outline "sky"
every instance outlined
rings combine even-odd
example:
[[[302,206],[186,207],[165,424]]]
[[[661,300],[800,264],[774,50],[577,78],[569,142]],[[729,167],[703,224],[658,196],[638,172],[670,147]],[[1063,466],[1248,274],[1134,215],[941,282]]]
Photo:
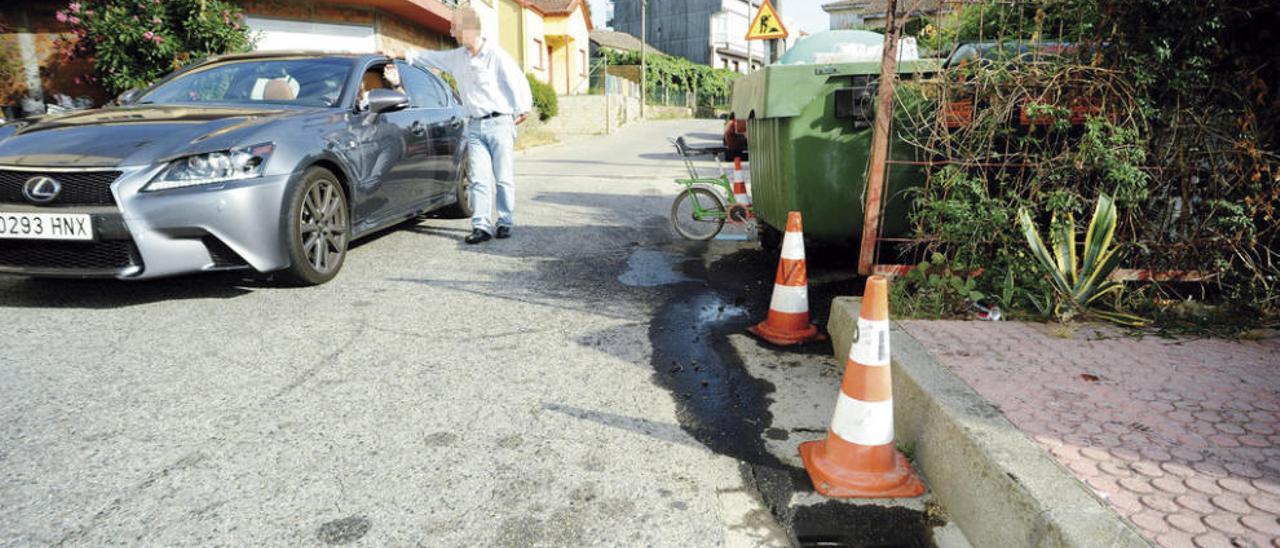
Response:
[[[779,10],[782,15],[784,21],[794,21],[797,28],[791,28],[787,30],[793,33],[802,30],[811,33],[828,29],[829,21],[827,14],[821,8],[821,4],[829,2],[832,0],[782,0],[782,6]],[[607,4],[611,4],[610,0],[589,0],[593,18],[593,24],[598,28],[604,28],[606,24],[605,18]]]

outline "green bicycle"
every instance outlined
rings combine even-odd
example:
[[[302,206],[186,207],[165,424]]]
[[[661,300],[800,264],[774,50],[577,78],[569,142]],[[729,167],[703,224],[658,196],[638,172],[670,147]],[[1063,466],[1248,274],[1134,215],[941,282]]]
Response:
[[[734,224],[745,224],[754,222],[754,216],[750,204],[738,201],[733,190],[731,180],[720,161],[720,154],[724,152],[724,147],[702,148],[689,147],[682,136],[674,139],[668,138],[684,162],[690,176],[686,179],[676,179],[675,183],[684,187],[672,204],[670,218],[674,230],[682,237],[691,240],[710,240],[719,234],[726,222]],[[709,154],[715,157],[720,174],[716,177],[703,177],[698,172],[691,158]],[[748,234],[755,232],[748,229]]]

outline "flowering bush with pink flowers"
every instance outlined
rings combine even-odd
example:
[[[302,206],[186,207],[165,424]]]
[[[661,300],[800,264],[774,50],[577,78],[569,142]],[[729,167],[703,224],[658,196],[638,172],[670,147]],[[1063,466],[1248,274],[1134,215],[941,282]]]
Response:
[[[225,0],[82,0],[72,2],[56,13],[57,20],[66,26],[70,36],[58,42],[59,51],[66,59],[85,58],[92,60],[93,73],[82,78],[99,85],[112,96],[130,89],[146,87],[173,71],[191,62],[210,55],[249,50],[252,45],[252,38],[239,8]]]

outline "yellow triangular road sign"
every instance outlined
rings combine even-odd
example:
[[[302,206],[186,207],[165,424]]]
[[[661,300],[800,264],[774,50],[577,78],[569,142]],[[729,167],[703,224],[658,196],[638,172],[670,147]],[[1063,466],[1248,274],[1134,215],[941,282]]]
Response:
[[[782,39],[787,37],[788,33],[774,8],[769,0],[764,0],[749,28],[745,39],[750,40]]]

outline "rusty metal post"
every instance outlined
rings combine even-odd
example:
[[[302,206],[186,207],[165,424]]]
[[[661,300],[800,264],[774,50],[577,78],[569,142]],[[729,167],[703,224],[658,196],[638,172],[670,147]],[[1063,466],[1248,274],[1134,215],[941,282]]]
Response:
[[[886,24],[871,150],[864,211],[864,221],[858,263],[858,274],[870,275],[875,261],[875,254],[880,232],[880,216],[886,172],[886,165],[889,141],[889,126],[893,111],[893,101],[896,73],[897,51],[899,29],[897,22],[897,0],[886,0]]]

